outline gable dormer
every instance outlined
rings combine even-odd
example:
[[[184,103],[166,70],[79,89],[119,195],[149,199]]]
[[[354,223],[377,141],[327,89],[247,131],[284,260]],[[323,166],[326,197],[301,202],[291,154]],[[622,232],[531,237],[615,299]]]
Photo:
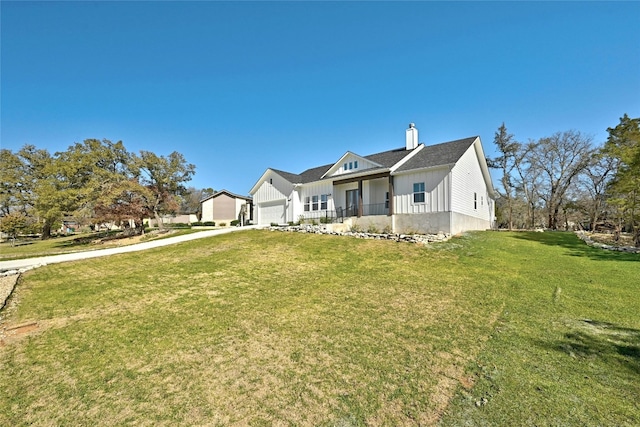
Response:
[[[351,152],[347,152],[321,177],[323,178],[334,177],[342,175],[364,171],[368,169],[384,167],[382,165]]]

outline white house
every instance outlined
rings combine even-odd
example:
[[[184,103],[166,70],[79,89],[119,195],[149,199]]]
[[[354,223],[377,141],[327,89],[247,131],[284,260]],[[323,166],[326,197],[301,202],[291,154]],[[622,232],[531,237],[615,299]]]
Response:
[[[418,131],[413,123],[406,131],[405,147],[365,156],[348,151],[334,163],[310,169],[298,174],[268,168],[249,192],[253,197],[255,222],[261,225],[278,224],[303,220],[328,223],[333,229],[348,228],[356,225],[362,229],[373,228],[401,233],[433,233],[442,232],[456,234],[469,230],[481,230],[493,227],[496,195],[492,183],[481,142],[478,136],[427,146],[418,142]]]
[[[201,200],[202,222],[216,222],[217,224],[226,223],[228,226],[232,220],[240,220],[242,226],[253,219],[253,215],[252,198],[235,194],[225,190],[221,190]]]

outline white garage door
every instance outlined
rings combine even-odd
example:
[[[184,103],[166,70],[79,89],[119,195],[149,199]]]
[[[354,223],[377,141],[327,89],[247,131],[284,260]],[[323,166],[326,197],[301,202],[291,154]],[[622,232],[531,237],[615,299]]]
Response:
[[[272,223],[281,224],[285,223],[285,206],[284,201],[274,203],[268,203],[260,204],[259,207],[258,219],[260,225],[268,225]]]

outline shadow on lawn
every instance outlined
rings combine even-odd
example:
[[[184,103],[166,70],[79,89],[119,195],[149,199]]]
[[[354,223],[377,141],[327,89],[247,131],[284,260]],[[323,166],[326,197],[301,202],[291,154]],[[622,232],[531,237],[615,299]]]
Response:
[[[630,370],[640,376],[640,330],[622,327],[609,323],[583,319],[574,330],[565,334],[563,339],[553,342],[538,342],[541,346],[567,354],[572,357],[585,359],[598,358],[608,363],[616,363]]]
[[[562,247],[569,250],[572,256],[587,257],[594,260],[619,261],[633,261],[640,262],[640,254],[629,253],[613,251],[590,247],[571,232],[553,231],[548,232],[519,232],[514,234],[512,238],[536,242],[546,245],[557,247]]]

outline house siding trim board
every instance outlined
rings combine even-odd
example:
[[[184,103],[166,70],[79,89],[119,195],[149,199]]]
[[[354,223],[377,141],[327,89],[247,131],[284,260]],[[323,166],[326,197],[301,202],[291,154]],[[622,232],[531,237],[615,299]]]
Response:
[[[404,148],[363,156],[348,151],[333,164],[316,167],[296,174],[268,168],[250,190],[254,201],[255,217],[260,225],[269,225],[266,220],[276,218],[285,222],[296,222],[301,216],[308,219],[339,210],[346,213],[342,224],[369,225],[380,229],[389,227],[395,232],[449,233],[454,234],[469,230],[492,228],[494,219],[495,194],[479,137],[475,136],[434,145],[409,144]],[[417,131],[412,125],[412,142]],[[341,227],[336,223],[331,227]]]

